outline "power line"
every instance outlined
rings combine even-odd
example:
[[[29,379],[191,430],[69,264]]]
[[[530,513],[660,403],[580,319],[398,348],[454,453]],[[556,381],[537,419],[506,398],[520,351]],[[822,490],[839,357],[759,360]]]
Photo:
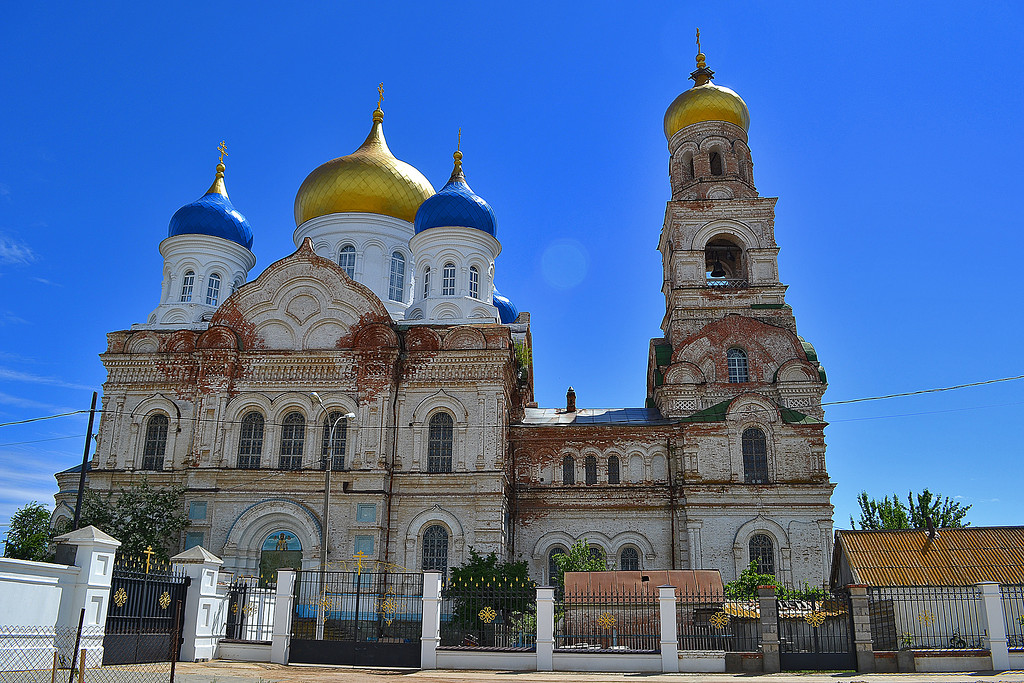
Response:
[[[16,446],[30,444],[67,439],[76,438],[81,438],[81,434],[74,434],[65,436],[46,438],[26,441],[5,443],[0,443],[0,447]]]
[[[52,415],[30,418],[22,420],[0,423],[0,427],[16,425],[58,418],[91,412],[87,409],[86,409]]]
[[[945,387],[913,391],[887,395],[860,398],[829,402],[822,402],[822,406],[849,404],[870,401],[894,398],[949,391],[964,388],[991,384],[1024,379],[1024,375],[1019,375],[1010,377],[988,380]]]

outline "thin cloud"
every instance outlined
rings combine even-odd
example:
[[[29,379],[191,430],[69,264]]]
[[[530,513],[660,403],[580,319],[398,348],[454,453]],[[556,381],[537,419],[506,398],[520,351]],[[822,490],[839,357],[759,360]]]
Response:
[[[29,409],[36,409],[54,413],[70,412],[75,409],[70,409],[66,407],[58,406],[0,392],[0,404]]]
[[[93,391],[97,388],[63,380],[58,378],[46,377],[0,367],[0,379],[53,386],[64,388],[88,391]]]
[[[11,324],[29,324],[29,321],[22,318],[9,311],[0,311],[0,326]]]
[[[36,260],[36,256],[32,249],[25,243],[8,236],[0,234],[0,265],[26,265]]]
[[[51,281],[44,278],[38,277],[32,277],[32,281],[33,280],[42,284],[55,287],[62,287],[63,285]]]
[[[0,183],[0,198],[1,198],[7,201],[11,201],[11,191],[10,186],[4,183]]]

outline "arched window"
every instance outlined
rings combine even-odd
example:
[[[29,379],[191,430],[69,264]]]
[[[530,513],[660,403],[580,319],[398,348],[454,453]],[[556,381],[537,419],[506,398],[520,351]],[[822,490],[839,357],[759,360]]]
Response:
[[[728,373],[729,383],[744,383],[749,381],[747,353],[741,348],[730,348],[727,353]]]
[[[548,571],[547,580],[549,586],[554,586],[559,573],[559,568],[555,560],[556,556],[565,554],[566,550],[562,547],[556,547],[549,552],[548,559]]]
[[[606,563],[606,553],[602,547],[594,545],[588,547],[588,552],[591,559],[599,562]]]
[[[620,556],[619,569],[626,571],[640,571],[640,558],[639,553],[636,548],[630,547],[626,547],[621,551]]]
[[[446,412],[438,412],[431,417],[429,422],[428,437],[427,472],[452,472],[453,443],[453,426],[454,422],[452,416]]]
[[[254,411],[248,413],[242,418],[237,463],[237,468],[248,469],[256,469],[260,467],[264,435],[264,417],[259,413]]]
[[[712,151],[710,155],[710,170],[712,176],[723,176],[723,161],[721,155],[718,151]]]
[[[750,484],[768,484],[768,472],[766,438],[764,433],[760,428],[753,427],[745,430],[742,434],[742,444],[744,475],[744,482]]]
[[[687,161],[687,168],[689,175],[690,180],[695,177],[694,163],[692,154],[688,156]]]
[[[771,538],[765,534],[756,534],[749,540],[749,558],[750,562],[757,562],[758,572],[765,574],[775,574],[774,549],[774,545]]]
[[[585,459],[585,484],[592,485],[597,483],[597,459],[593,456],[587,456]]]
[[[608,458],[608,484],[620,484],[620,467],[619,458],[613,455]]]
[[[454,263],[449,262],[444,264],[442,275],[442,290],[441,294],[444,296],[451,296],[455,295],[456,279],[456,269]]]
[[[345,460],[347,436],[347,421],[341,412],[333,411],[325,417],[323,423],[322,448],[321,452],[322,460],[321,468],[325,467],[329,457],[331,464],[331,470],[336,471],[345,469]]]
[[[469,294],[471,298],[478,299],[480,286],[479,279],[479,271],[476,266],[471,266],[469,270]]]
[[[401,253],[396,251],[392,254],[391,259],[389,289],[389,299],[396,301],[404,301],[405,269],[405,258]]]
[[[354,278],[355,271],[356,255],[355,249],[353,245],[346,245],[341,248],[338,261],[339,265],[344,271],[349,278]]]
[[[206,297],[206,305],[217,306],[218,302],[221,283],[221,279],[219,273],[214,273],[209,276]]]
[[[186,303],[187,302],[191,302],[195,278],[195,273],[191,270],[187,270],[183,277],[181,292],[180,297],[180,302]]]
[[[169,421],[167,415],[157,414],[149,418],[147,424],[142,463],[142,470],[162,470],[164,461],[168,431]]]
[[[426,266],[423,272],[422,297],[425,299],[429,297],[430,291],[430,278],[431,270],[429,266]]]
[[[427,528],[423,536],[421,570],[426,571],[438,571],[445,575],[448,565],[448,532],[442,525],[434,524]]]
[[[282,428],[280,449],[279,468],[285,470],[297,470],[301,468],[305,436],[305,418],[300,412],[291,412],[285,417]]]
[[[571,485],[575,483],[575,464],[572,456],[567,455],[563,457],[562,466],[562,483],[565,485]]]

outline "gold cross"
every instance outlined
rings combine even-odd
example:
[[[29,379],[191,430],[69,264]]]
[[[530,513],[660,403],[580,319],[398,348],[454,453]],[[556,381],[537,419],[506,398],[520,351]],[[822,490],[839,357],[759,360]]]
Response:
[[[696,34],[697,52],[701,54],[700,35],[699,26],[696,30]]]
[[[146,556],[146,573],[148,574],[150,570],[150,560],[152,555],[155,554],[153,550],[151,545],[146,548],[144,552]]]
[[[228,155],[226,151],[226,142],[222,140],[218,146],[219,153],[220,151],[219,163],[223,163],[223,158]]]
[[[461,151],[461,126],[458,130],[458,138],[457,151]]]
[[[384,88],[383,90],[383,83],[380,83],[378,89],[379,96],[378,105],[378,109],[380,109],[382,104]]]

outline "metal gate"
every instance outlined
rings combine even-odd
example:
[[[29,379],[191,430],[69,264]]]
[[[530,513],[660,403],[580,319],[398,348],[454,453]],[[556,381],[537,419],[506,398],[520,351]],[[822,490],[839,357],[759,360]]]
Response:
[[[804,599],[779,599],[778,604],[778,627],[780,647],[780,666],[783,671],[810,670],[856,670],[856,655],[852,640],[853,632],[849,596],[842,592],[826,592],[819,595],[814,595]]]
[[[157,569],[146,561],[130,565],[116,565],[113,570],[105,634],[103,640],[103,664],[125,664],[172,661],[178,650],[182,631],[182,613],[190,578],[170,569]]]
[[[338,664],[373,666],[420,667],[423,574],[415,573],[302,570],[296,576],[296,596],[289,661],[295,663]]]

